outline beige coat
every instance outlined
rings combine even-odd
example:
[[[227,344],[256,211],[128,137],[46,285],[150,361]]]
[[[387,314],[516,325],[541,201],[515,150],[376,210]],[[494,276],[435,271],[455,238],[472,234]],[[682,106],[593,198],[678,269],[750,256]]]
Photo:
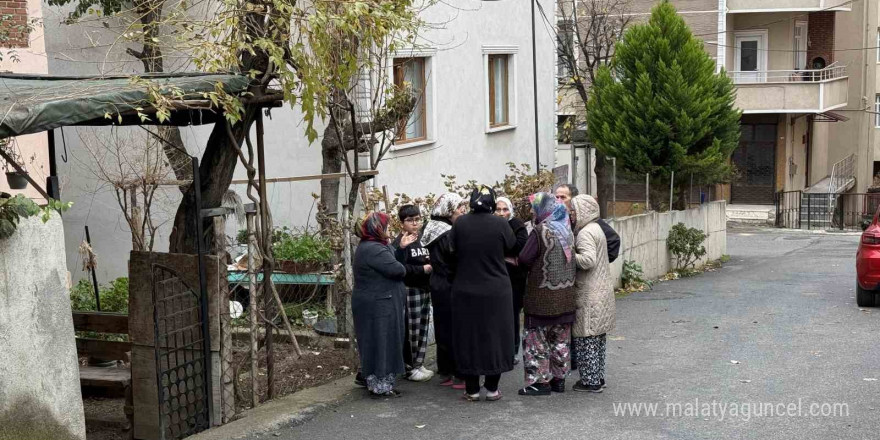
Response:
[[[596,336],[608,333],[615,327],[615,298],[608,258],[606,238],[600,226],[596,221],[599,217],[599,207],[594,198],[588,195],[579,195],[572,200],[577,220],[575,227],[576,241],[575,245],[577,268],[576,283],[578,308],[575,323],[572,329],[574,337]]]

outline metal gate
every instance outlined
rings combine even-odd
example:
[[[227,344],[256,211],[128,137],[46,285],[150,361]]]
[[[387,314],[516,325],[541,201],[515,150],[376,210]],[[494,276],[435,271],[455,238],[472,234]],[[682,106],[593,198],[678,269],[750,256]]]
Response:
[[[157,373],[160,439],[179,439],[210,428],[209,408],[210,386],[209,361],[210,336],[206,332],[206,300],[183,282],[175,271],[165,266],[154,264],[152,268],[152,290],[154,309],[156,369]]]
[[[732,203],[739,204],[775,204],[775,161],[777,124],[741,124],[741,133],[740,145],[733,153],[733,161],[737,168],[739,175],[732,185]]]

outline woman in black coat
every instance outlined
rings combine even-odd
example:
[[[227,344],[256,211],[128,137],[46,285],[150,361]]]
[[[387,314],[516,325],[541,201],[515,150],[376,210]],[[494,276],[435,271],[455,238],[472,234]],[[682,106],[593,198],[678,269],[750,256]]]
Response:
[[[495,215],[507,220],[516,238],[516,244],[513,250],[507,254],[505,261],[512,287],[513,301],[514,335],[514,364],[519,363],[516,354],[519,350],[521,339],[521,333],[520,328],[521,320],[520,316],[523,308],[523,301],[529,269],[521,267],[518,263],[517,257],[525,245],[528,239],[528,231],[523,221],[515,217],[514,205],[507,197],[497,197]]]
[[[464,399],[474,401],[480,399],[480,376],[485,375],[486,400],[497,400],[501,398],[498,386],[501,374],[513,370],[514,342],[512,315],[513,305],[511,284],[505,265],[505,254],[511,251],[516,244],[516,239],[507,221],[493,215],[496,207],[495,194],[491,188],[484,186],[472,193],[470,200],[471,213],[463,216],[456,221],[452,229],[452,244],[455,255],[454,271],[455,275],[452,287],[453,347],[457,373],[465,379],[466,385]]]
[[[361,365],[361,372],[372,397],[397,397],[401,393],[394,389],[397,376],[405,371],[402,352],[404,331],[404,317],[403,306],[406,293],[403,281],[406,274],[405,266],[398,262],[388,243],[388,216],[383,213],[371,213],[363,223],[361,230],[361,241],[357,248],[353,261],[354,285],[352,296],[352,311]]]
[[[421,245],[428,249],[433,270],[429,281],[433,310],[434,330],[437,354],[437,373],[445,378],[440,385],[462,390],[464,385],[455,383],[454,377],[456,373],[453,350],[452,285],[453,274],[451,266],[454,257],[451,240],[451,231],[453,223],[464,213],[465,207],[462,197],[454,193],[446,193],[439,197],[432,210],[430,219],[421,234]]]

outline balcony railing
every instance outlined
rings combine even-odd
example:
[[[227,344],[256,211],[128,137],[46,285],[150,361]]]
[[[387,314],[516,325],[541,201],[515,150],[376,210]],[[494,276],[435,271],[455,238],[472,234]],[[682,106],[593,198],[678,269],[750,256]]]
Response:
[[[797,83],[808,82],[817,83],[846,77],[846,66],[833,64],[823,69],[813,70],[778,70],[756,71],[731,71],[727,72],[728,76],[732,79],[735,84],[768,83]]]

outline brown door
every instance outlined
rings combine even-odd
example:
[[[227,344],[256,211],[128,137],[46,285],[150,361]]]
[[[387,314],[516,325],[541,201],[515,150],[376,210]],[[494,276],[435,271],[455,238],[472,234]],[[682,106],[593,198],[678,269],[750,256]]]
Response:
[[[739,146],[733,154],[733,161],[739,174],[732,184],[732,203],[739,204],[774,204],[775,155],[777,124],[748,124],[742,123],[741,128],[742,133]]]

